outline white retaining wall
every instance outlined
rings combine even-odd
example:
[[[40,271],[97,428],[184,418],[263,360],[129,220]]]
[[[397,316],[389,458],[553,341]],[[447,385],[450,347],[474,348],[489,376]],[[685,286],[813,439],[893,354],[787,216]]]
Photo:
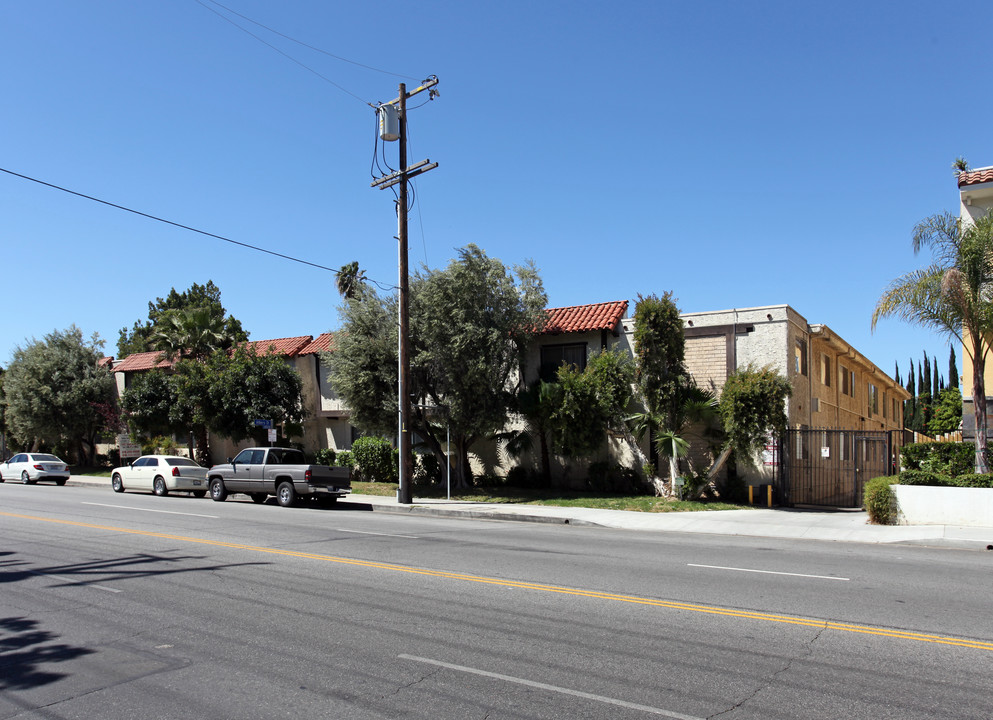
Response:
[[[967,488],[901,485],[890,485],[896,499],[897,517],[897,524],[906,525],[940,525],[993,527],[993,488]]]

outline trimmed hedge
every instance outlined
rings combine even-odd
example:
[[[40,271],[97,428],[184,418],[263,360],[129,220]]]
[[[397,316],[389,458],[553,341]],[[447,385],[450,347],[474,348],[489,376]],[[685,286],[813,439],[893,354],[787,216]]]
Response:
[[[871,479],[865,485],[863,503],[869,518],[872,523],[884,525],[892,524],[895,518],[894,495],[890,487],[895,478],[883,476]]]
[[[954,477],[922,470],[906,470],[899,474],[899,483],[904,485],[923,486],[958,487],[983,488],[993,488],[993,474],[978,474],[972,473],[962,474]]]
[[[975,462],[975,445],[971,442],[930,442],[926,443],[913,443],[905,445],[900,450],[902,463],[904,470],[925,470],[950,476],[956,476],[970,473],[974,470]]]

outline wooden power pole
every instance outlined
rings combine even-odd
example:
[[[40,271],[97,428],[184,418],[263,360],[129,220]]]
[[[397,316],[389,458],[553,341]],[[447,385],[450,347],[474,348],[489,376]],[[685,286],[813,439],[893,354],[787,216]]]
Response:
[[[398,432],[399,456],[399,474],[398,503],[412,504],[412,440],[410,432],[411,399],[410,376],[409,299],[408,240],[407,236],[408,194],[407,182],[414,177],[438,166],[427,159],[407,167],[407,132],[406,99],[434,87],[438,82],[437,77],[432,77],[417,88],[408,93],[404,83],[400,83],[398,98],[380,107],[378,112],[383,113],[386,106],[395,105],[397,110],[399,150],[399,170],[375,180],[371,186],[383,189],[399,184],[399,198],[397,202],[398,226],[399,284],[398,402],[399,418]],[[382,133],[383,140],[393,139]],[[380,118],[381,131],[384,124]]]

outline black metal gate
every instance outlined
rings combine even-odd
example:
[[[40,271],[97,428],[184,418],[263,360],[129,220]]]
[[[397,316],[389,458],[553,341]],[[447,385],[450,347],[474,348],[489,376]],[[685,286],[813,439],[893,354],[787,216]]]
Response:
[[[786,431],[780,442],[779,451],[779,475],[776,486],[783,505],[812,505],[855,508],[861,507],[865,482],[874,477],[892,475],[895,448],[890,432],[817,429],[797,429]]]

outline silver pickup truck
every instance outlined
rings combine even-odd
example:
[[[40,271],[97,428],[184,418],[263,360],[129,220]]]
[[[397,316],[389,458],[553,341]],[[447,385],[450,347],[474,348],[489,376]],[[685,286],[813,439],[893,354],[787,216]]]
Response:
[[[279,504],[284,507],[293,506],[299,497],[315,497],[333,502],[351,492],[350,469],[345,467],[332,467],[306,464],[302,451],[290,448],[246,448],[226,464],[216,465],[210,468],[207,475],[208,489],[213,501],[224,501],[230,493],[246,493],[257,503],[264,503],[269,495],[275,495]]]

